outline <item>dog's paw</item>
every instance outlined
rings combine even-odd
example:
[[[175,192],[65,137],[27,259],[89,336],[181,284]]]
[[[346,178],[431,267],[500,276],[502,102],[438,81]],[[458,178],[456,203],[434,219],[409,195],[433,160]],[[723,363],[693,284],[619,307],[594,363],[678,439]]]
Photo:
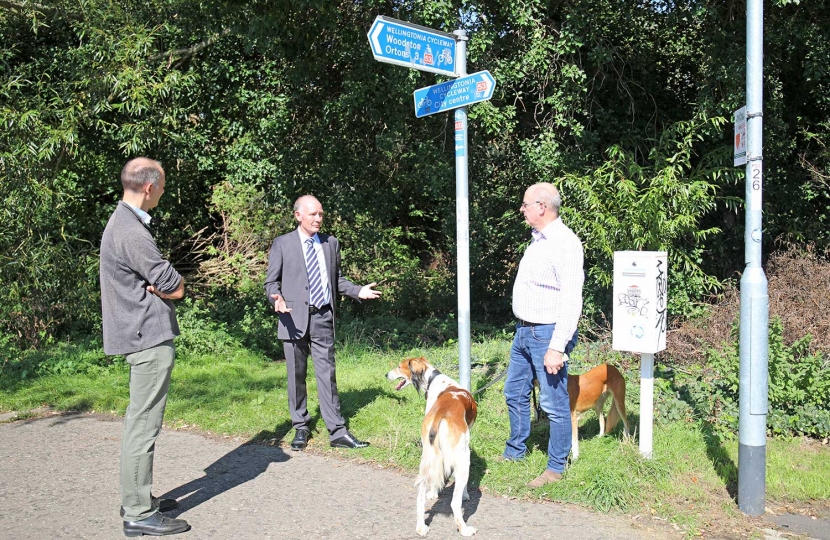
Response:
[[[463,492],[462,496],[462,500],[465,501],[471,500],[470,499],[470,497],[466,489]]]
[[[460,534],[465,537],[469,537],[475,535],[478,531],[473,527],[466,525],[465,525],[459,529]]]
[[[416,530],[417,534],[421,536],[426,536],[427,535],[429,531],[429,527],[425,524],[418,524],[416,528]]]
[[[434,500],[438,498],[438,491],[436,490],[430,490],[426,495],[426,499],[429,500]]]

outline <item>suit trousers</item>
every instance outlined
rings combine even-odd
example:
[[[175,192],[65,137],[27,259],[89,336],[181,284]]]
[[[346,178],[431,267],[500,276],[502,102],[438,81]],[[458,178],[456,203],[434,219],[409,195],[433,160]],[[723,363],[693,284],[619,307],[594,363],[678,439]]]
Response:
[[[120,489],[125,521],[140,521],[153,515],[158,510],[152,507],[151,496],[155,442],[161,430],[166,404],[171,374],[175,361],[175,348],[173,339],[151,348],[127,355],[126,360],[130,366],[130,401],[126,411],[123,429],[120,469]]]
[[[289,411],[293,427],[308,429],[311,419],[307,407],[307,389],[306,380],[309,354],[311,355],[317,384],[317,391],[320,411],[332,441],[346,434],[345,421],[340,410],[340,401],[336,381],[334,343],[334,316],[330,307],[309,315],[309,326],[304,336],[296,340],[283,341],[286,360]]]

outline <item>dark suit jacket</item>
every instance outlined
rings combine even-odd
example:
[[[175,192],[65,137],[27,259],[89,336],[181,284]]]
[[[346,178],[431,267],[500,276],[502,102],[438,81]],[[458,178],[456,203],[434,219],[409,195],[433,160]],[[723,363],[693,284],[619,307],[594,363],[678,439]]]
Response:
[[[273,310],[275,302],[270,295],[281,294],[291,312],[279,314],[278,336],[279,340],[295,340],[303,337],[308,327],[309,315],[309,283],[303,248],[298,229],[274,239],[270,252],[265,284],[266,297]],[[318,232],[325,259],[329,285],[331,293],[333,314],[336,320],[336,302],[340,294],[357,299],[361,288],[341,275],[341,259],[339,243],[335,237]]]

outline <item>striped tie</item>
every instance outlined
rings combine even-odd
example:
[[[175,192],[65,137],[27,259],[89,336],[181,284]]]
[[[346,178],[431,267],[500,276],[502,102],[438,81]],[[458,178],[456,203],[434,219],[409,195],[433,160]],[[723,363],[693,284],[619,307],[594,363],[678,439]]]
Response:
[[[307,245],[306,258],[306,263],[307,267],[310,297],[310,305],[314,306],[318,308],[323,306],[325,302],[325,293],[322,281],[321,274],[315,249],[313,239],[310,238],[305,241]]]

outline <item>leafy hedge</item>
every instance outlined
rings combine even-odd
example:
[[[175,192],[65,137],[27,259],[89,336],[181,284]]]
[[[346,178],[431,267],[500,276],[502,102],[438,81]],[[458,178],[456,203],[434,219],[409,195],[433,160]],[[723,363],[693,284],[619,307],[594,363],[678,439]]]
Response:
[[[830,361],[821,351],[810,351],[811,336],[806,336],[787,346],[782,338],[783,328],[780,318],[770,322],[769,335],[769,359],[767,432],[772,436],[807,436],[821,439],[830,437]],[[657,417],[667,421],[685,419],[689,421],[702,421],[709,425],[713,433],[727,440],[738,436],[740,354],[738,344],[738,332],[735,326],[731,341],[718,348],[710,348],[699,365],[667,371],[657,380],[656,399]]]
[[[546,179],[562,187],[566,219],[585,240],[587,260],[586,315],[599,321],[607,311],[610,252],[623,249],[667,249],[671,256],[669,306],[672,316],[695,315],[703,298],[742,266],[741,171],[730,166],[732,128],[726,119],[743,104],[745,23],[740,6],[711,0],[663,3],[590,0],[582,2],[424,1],[266,0],[251,2],[60,0],[37,3],[9,0],[0,5],[0,314],[0,333],[20,346],[42,348],[66,336],[100,332],[97,262],[101,232],[120,194],[118,174],[126,159],[142,154],[161,160],[167,172],[168,192],[152,216],[161,250],[189,273],[211,258],[221,262],[202,296],[209,303],[248,297],[249,284],[259,280],[264,240],[288,229],[292,201],[302,193],[316,193],[331,217],[326,226],[344,239],[344,258],[349,275],[359,281],[386,279],[386,301],[356,307],[356,311],[382,310],[406,317],[444,317],[454,310],[456,236],[452,114],[416,119],[412,113],[411,90],[438,82],[434,75],[374,61],[364,34],[379,13],[450,32],[460,26],[468,31],[468,70],[489,69],[498,82],[493,100],[469,108],[471,286],[475,318],[508,321],[510,286],[528,233],[516,208],[526,186]],[[765,253],[780,235],[800,244],[830,245],[830,154],[825,143],[830,132],[830,3],[773,0],[765,11],[765,174]],[[235,229],[252,232],[247,238],[226,236]]]

